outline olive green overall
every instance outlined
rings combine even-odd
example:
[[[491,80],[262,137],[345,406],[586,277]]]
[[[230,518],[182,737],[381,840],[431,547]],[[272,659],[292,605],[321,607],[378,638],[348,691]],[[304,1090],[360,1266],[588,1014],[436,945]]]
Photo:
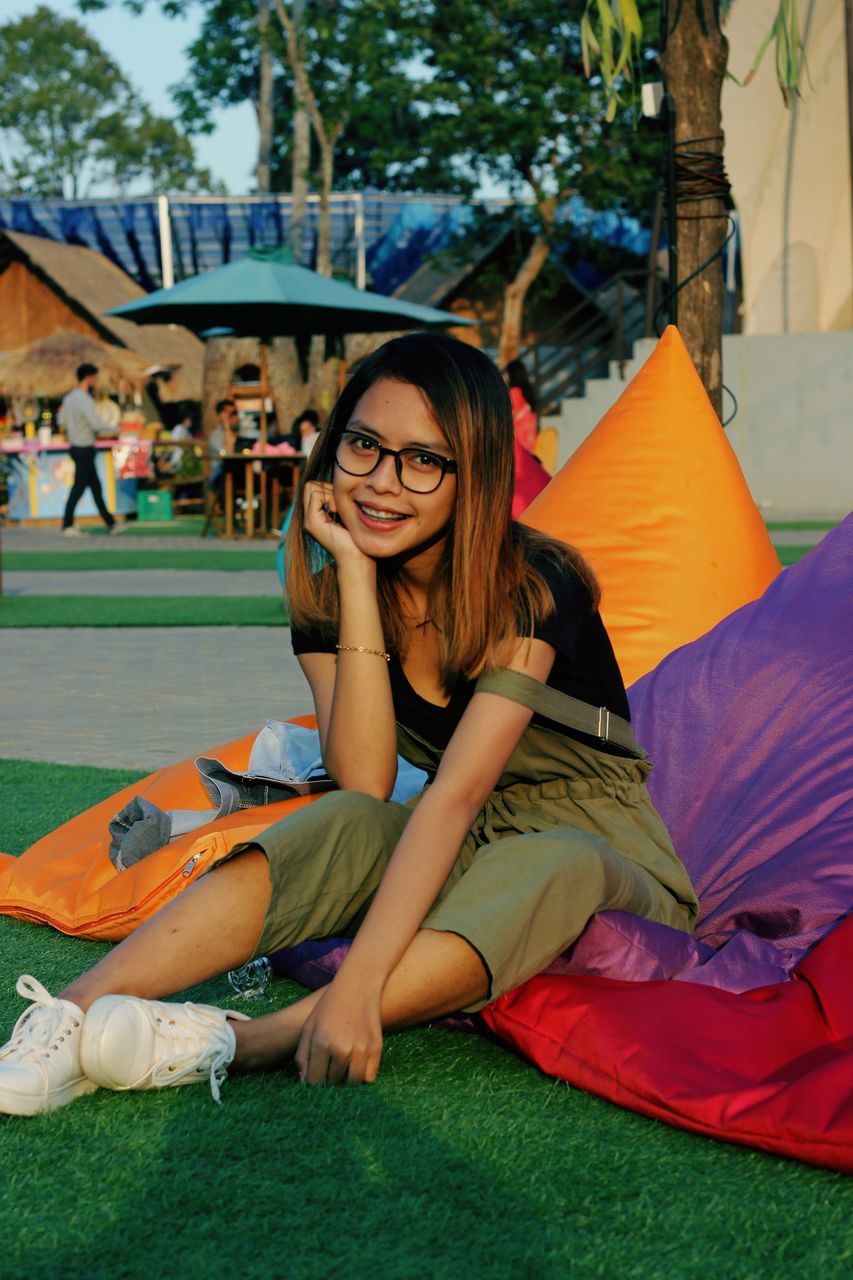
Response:
[[[551,730],[532,725],[524,733],[496,787],[476,819],[422,928],[458,933],[481,955],[490,976],[489,995],[468,1010],[472,1011],[540,972],[575,940],[595,912],[618,908],[689,931],[699,910],[696,897],[645,786],[651,766],[644,754],[639,759],[610,755]],[[271,826],[255,841],[268,857],[273,893],[256,956],[310,939],[355,935],[419,796],[405,805],[380,801],[360,792],[334,792]],[[559,712],[563,695],[517,673],[499,670],[480,678],[477,690],[501,694],[564,724],[572,718]],[[442,753],[400,725],[397,746],[404,757],[434,776]]]

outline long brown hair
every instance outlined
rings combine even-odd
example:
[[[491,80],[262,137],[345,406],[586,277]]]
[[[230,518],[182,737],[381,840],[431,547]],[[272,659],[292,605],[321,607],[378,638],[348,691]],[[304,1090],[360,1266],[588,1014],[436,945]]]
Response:
[[[534,626],[554,609],[553,596],[541,574],[529,562],[530,553],[571,567],[588,589],[591,611],[598,605],[599,590],[592,572],[576,549],[511,521],[514,475],[513,415],[507,389],[495,365],[475,347],[444,335],[423,332],[390,340],[360,364],[341,394],[306,463],[287,539],[287,591],[292,618],[300,627],[315,627],[331,638],[337,635],[339,612],[337,586],[331,561],[303,526],[302,488],[310,480],[332,479],[337,433],[347,426],[361,397],[376,383],[387,378],[419,389],[449,444],[458,469],[456,501],[442,553],[429,591],[428,613],[440,636],[441,674],[447,690],[461,672],[470,679],[508,659],[512,639],[532,634]],[[378,597],[386,647],[402,656],[407,642],[395,561],[377,560]]]

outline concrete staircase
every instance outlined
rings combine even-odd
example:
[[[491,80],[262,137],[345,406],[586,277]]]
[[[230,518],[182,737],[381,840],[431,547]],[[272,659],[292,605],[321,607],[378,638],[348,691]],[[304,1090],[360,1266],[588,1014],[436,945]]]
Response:
[[[609,376],[605,378],[590,378],[586,380],[584,394],[563,399],[558,414],[543,417],[540,424],[542,428],[552,427],[557,430],[559,441],[557,465],[561,467],[620,396],[628,383],[654,349],[657,340],[645,337],[634,344],[631,358],[622,364],[615,360],[609,361]]]

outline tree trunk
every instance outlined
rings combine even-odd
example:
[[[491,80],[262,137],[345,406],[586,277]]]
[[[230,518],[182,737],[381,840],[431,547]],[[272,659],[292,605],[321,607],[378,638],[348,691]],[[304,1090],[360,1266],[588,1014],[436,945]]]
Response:
[[[235,370],[243,364],[259,362],[259,347],[256,339],[214,338],[205,342],[202,401],[202,435],[206,440],[217,421],[216,402],[228,396]]]
[[[513,280],[505,287],[501,328],[497,361],[500,368],[504,368],[508,362],[516,357],[521,345],[524,303],[528,290],[542,269],[550,253],[550,242],[541,231],[535,237],[526,257]]]
[[[346,116],[329,127],[323,117],[299,50],[298,31],[296,16],[299,6],[298,0],[294,3],[292,13],[283,0],[275,0],[277,12],[285,32],[288,56],[295,84],[307,108],[320,151],[318,259],[316,266],[318,273],[327,276],[331,275],[330,230],[330,196],[333,182],[334,160],[336,145],[346,126]]]
[[[333,179],[335,143],[338,135],[337,130],[333,135],[318,137],[321,155],[318,186],[319,204],[318,236],[316,270],[320,275],[329,277],[332,273],[331,242],[331,204],[330,197]],[[335,397],[337,382],[337,360],[325,360],[325,340],[318,336],[312,340],[309,364],[309,395],[311,404],[318,409],[323,417],[328,412]]]
[[[331,205],[330,198],[333,180],[335,138],[327,137],[318,138],[321,155],[318,187],[319,205],[318,241],[316,271],[323,276],[332,276],[331,250]]]
[[[696,271],[700,273],[678,293],[678,326],[718,416],[722,409],[722,324],[725,287],[720,251],[726,235],[727,221],[721,181],[703,179],[706,163],[714,164],[713,157],[722,157],[724,141],[721,124],[721,93],[727,65],[728,44],[718,26],[713,0],[700,0],[682,5],[674,29],[669,32],[666,48],[661,60],[668,91],[674,102],[677,167],[678,281],[684,281]],[[693,159],[701,152],[709,161]],[[698,269],[709,259],[713,259],[702,271]]]
[[[290,232],[289,239],[296,263],[302,264],[305,255],[304,242],[304,232],[309,184],[310,146],[310,122],[307,107],[299,92],[298,87],[294,85],[293,98],[294,102],[292,156],[292,178],[291,182],[292,198]]]
[[[307,390],[302,381],[294,341],[290,338],[275,338],[270,344],[268,351],[267,368],[269,388],[275,411],[277,429],[281,434],[289,431],[293,419],[297,412],[308,406],[304,403]]]
[[[296,263],[302,264],[304,257],[304,230],[309,184],[310,150],[310,121],[307,104],[298,83],[294,80],[293,93],[292,175],[291,180],[292,203],[289,241]],[[293,21],[297,31],[301,22],[304,10],[304,0],[293,0]]]
[[[258,23],[260,54],[259,63],[259,90],[258,99],[259,145],[256,173],[256,186],[259,194],[269,193],[271,186],[271,155],[273,135],[273,68],[271,51],[269,46],[270,0],[258,0]]]

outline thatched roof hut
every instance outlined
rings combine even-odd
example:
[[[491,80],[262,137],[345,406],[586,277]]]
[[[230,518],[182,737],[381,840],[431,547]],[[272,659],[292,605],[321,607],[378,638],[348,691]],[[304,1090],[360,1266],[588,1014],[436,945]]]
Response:
[[[61,330],[69,330],[138,355],[148,368],[164,369],[170,376],[157,382],[161,400],[201,400],[203,372],[204,344],[180,325],[140,325],[104,314],[111,308],[144,295],[144,291],[119,267],[96,250],[11,231],[0,233],[0,351],[13,350]]]
[[[77,366],[84,363],[94,364],[99,370],[95,385],[96,392],[107,395],[114,394],[124,397],[143,390],[149,380],[148,366],[145,360],[136,353],[82,334],[67,330],[60,331],[10,352],[0,353],[0,394],[10,398],[32,399],[39,398],[58,399],[74,386]]]

